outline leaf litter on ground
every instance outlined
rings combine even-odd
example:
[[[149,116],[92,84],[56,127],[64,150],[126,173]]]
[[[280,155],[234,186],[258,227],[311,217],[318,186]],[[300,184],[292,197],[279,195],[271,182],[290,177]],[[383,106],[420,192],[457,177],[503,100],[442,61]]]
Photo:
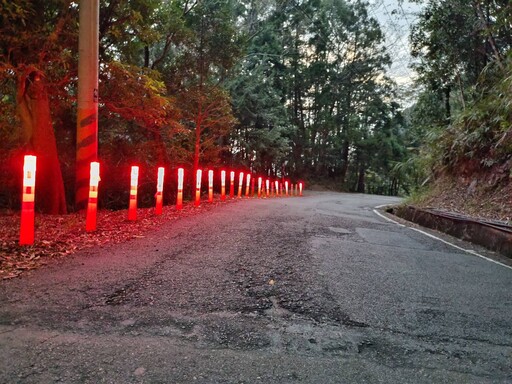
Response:
[[[48,264],[57,259],[61,259],[84,249],[107,244],[114,244],[145,237],[153,229],[159,227],[163,224],[180,218],[197,214],[225,203],[217,200],[212,203],[203,203],[198,207],[194,207],[192,203],[184,205],[182,210],[176,210],[174,206],[165,206],[161,215],[154,215],[154,208],[138,208],[136,221],[128,221],[126,210],[111,211],[99,209],[97,219],[97,230],[93,232],[85,232],[85,213],[75,213],[64,215],[50,215],[36,214],[35,221],[35,240],[32,246],[19,246],[20,215],[12,213],[0,215],[0,280],[16,278],[27,272]]]

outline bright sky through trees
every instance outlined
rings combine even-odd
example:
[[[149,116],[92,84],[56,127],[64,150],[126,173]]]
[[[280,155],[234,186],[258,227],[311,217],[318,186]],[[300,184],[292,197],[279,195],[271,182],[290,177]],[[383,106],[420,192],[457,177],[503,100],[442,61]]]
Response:
[[[423,7],[417,4],[411,3],[407,0],[370,0],[369,13],[378,20],[385,35],[386,39],[386,46],[391,56],[393,62],[389,73],[390,77],[400,85],[411,85],[414,75],[414,71],[410,67],[411,60],[409,42],[409,34],[411,25],[415,24],[418,14]]]

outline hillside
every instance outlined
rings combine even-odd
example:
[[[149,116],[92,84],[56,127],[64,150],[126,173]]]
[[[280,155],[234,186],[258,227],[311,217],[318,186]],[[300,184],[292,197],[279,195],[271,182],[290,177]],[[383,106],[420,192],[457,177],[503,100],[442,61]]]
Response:
[[[508,169],[498,168],[488,173],[477,173],[466,176],[444,176],[440,178],[423,195],[410,199],[411,204],[425,208],[436,208],[459,213],[474,217],[507,222],[512,225],[512,175],[510,171],[512,160],[508,162]]]

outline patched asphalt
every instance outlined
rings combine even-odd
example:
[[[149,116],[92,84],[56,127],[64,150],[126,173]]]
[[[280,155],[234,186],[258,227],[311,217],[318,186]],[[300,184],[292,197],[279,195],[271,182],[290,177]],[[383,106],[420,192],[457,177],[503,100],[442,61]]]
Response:
[[[305,197],[244,200],[163,225],[158,231],[126,243],[83,251],[70,258],[18,279],[0,283],[0,383],[435,383],[512,383],[512,270],[469,254],[404,227],[389,222],[372,212],[375,206],[399,201],[394,198],[364,195],[308,192]]]

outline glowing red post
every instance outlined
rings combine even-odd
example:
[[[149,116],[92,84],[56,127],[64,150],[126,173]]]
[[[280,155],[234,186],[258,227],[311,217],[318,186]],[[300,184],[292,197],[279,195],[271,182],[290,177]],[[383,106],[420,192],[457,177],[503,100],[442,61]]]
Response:
[[[196,187],[195,202],[194,204],[196,207],[200,205],[200,200],[201,186],[202,170],[198,169],[196,173]]]
[[[262,177],[258,177],[258,198],[261,198],[261,194],[262,182]]]
[[[177,196],[176,209],[178,210],[182,209],[183,205],[183,194],[184,174],[184,169],[182,168],[178,168],[178,183]]]
[[[223,170],[221,172],[221,199],[223,202],[226,198],[226,172],[227,171]]]
[[[137,189],[138,185],[139,167],[137,166],[131,166],[131,171],[130,195],[128,214],[128,220],[132,221],[136,221],[137,211]]]
[[[267,178],[265,182],[266,192],[266,197],[269,198],[270,192],[270,180],[268,179]]]
[[[275,180],[275,193],[277,197],[279,194],[279,181],[277,180]]]
[[[208,173],[208,195],[208,202],[212,203],[213,201],[213,179],[214,173],[213,175],[213,170],[209,170]]]
[[[240,172],[239,177],[238,189],[238,193],[237,194],[238,198],[240,198],[242,197],[242,193],[244,177],[244,172]]]
[[[236,172],[232,171],[230,173],[230,198],[233,198],[234,196],[234,187],[235,177],[235,173]]]
[[[251,181],[251,197],[254,197],[255,191],[255,178],[252,178]]]
[[[249,172],[246,176],[246,187],[245,196],[248,197],[249,197],[249,191],[250,187],[251,175]]]
[[[163,199],[163,194],[164,174],[165,172],[163,167],[159,167],[158,169],[157,176],[157,191],[155,197],[156,198],[155,213],[157,215],[161,215],[162,213]]]
[[[287,181],[285,181],[285,186],[286,196],[289,196],[289,182]]]
[[[20,234],[19,243],[21,245],[30,245],[34,243],[34,221],[35,189],[36,165],[36,156],[27,155],[24,156],[23,177],[22,207],[21,212]]]
[[[96,231],[97,217],[97,209],[98,191],[98,187],[100,179],[100,166],[98,162],[90,162],[90,170],[89,193],[87,210],[86,219],[86,232]]]
[[[271,189],[271,193],[270,191],[271,196],[275,196],[274,187],[275,183],[274,185],[274,182],[271,181],[270,183]]]
[[[299,182],[299,196],[303,196],[302,191],[303,193],[303,183],[301,182]]]

